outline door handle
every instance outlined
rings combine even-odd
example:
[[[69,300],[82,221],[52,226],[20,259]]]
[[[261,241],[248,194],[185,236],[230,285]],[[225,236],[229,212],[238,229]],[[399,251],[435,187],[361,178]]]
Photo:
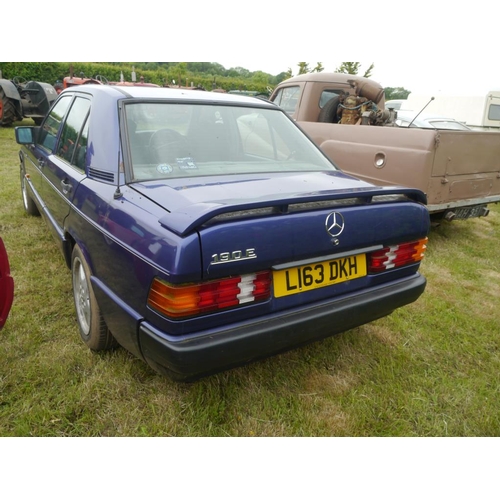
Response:
[[[67,195],[72,189],[72,185],[64,180],[62,180],[61,183],[62,190],[63,194]]]

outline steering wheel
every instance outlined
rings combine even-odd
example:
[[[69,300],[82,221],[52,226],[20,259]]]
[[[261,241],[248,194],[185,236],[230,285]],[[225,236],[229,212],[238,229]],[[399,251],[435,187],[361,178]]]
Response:
[[[149,148],[152,153],[152,159],[158,163],[171,162],[178,158],[186,157],[190,155],[189,145],[185,137],[181,134],[171,129],[160,129],[153,133],[149,142]]]
[[[27,83],[27,80],[25,78],[21,77],[14,77],[12,80],[12,81],[14,84],[19,86],[20,85]]]
[[[96,80],[103,84],[109,84],[109,82],[107,78],[101,75],[97,75],[95,76],[95,80]]]

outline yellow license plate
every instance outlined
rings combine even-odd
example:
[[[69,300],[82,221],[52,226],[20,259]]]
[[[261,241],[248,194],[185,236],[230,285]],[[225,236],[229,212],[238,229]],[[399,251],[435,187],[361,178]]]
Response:
[[[274,294],[276,298],[304,292],[315,289],[340,283],[361,277],[366,276],[367,273],[365,253],[353,256],[296,267],[280,270],[273,270]]]

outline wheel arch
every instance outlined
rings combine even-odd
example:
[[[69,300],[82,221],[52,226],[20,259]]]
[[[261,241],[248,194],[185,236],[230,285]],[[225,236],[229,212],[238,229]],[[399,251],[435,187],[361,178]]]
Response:
[[[6,97],[20,102],[21,101],[21,97],[18,91],[16,86],[9,80],[4,79],[0,79],[0,89],[2,89]]]
[[[9,126],[15,121],[22,118],[22,106],[21,97],[15,85],[10,80],[0,79],[0,126]]]
[[[72,255],[73,249],[76,244],[76,241],[70,233],[66,231],[64,236],[65,236],[62,249],[63,254],[65,262],[68,268],[71,269],[72,265]],[[87,254],[84,249],[80,246],[86,258],[87,258]]]

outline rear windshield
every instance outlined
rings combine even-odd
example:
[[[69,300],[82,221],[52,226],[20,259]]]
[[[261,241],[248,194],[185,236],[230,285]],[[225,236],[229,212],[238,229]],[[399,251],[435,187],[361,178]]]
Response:
[[[252,173],[333,170],[337,169],[303,134],[290,119],[279,110],[221,105],[149,102],[126,104],[125,110],[131,177],[133,181],[142,181],[150,179]]]
[[[452,120],[433,120],[429,122],[432,126],[438,129],[461,130],[469,130],[469,127],[468,127],[460,122]]]
[[[300,86],[289,86],[287,87],[283,87],[279,89],[273,98],[273,102],[280,106],[286,112],[291,115],[295,113],[300,95]]]

